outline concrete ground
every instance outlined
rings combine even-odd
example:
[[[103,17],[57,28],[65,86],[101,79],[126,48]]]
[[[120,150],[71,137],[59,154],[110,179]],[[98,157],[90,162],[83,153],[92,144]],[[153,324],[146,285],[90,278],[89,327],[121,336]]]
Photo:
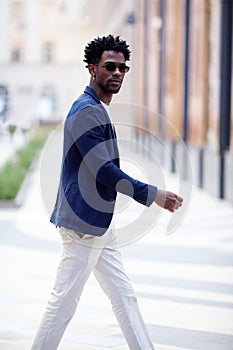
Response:
[[[145,235],[134,243],[125,245],[121,249],[126,269],[134,285],[142,313],[157,350],[233,350],[233,208],[231,204],[219,200],[194,187],[192,198],[183,221],[172,234],[166,236],[164,228],[172,215],[165,212],[156,225]],[[60,239],[56,229],[50,224],[42,203],[39,184],[40,176],[39,162],[30,179],[24,203],[20,208],[0,208],[0,266],[1,276],[0,299],[0,350],[24,350],[29,349],[46,305],[54,279],[60,254]],[[111,309],[110,304],[92,275],[85,287],[78,309],[65,334],[60,345],[59,350],[105,350],[109,349],[122,350],[128,349]],[[176,179],[174,175],[166,174],[167,185],[172,189]],[[129,209],[127,220],[134,216],[134,209]],[[154,215],[151,209],[149,215]]]

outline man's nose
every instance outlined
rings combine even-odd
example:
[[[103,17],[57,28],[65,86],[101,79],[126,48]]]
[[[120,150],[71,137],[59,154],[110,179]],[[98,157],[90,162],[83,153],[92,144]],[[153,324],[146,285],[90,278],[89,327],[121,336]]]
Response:
[[[120,68],[116,66],[115,70],[113,71],[113,75],[122,75],[122,72],[118,69]]]

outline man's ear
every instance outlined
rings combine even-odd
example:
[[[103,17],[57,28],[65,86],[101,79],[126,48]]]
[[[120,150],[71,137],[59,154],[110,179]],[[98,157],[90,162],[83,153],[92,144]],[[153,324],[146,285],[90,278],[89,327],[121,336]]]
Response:
[[[87,68],[88,66],[88,70],[90,74],[92,77],[96,75],[95,69],[95,65],[93,64],[88,64]]]

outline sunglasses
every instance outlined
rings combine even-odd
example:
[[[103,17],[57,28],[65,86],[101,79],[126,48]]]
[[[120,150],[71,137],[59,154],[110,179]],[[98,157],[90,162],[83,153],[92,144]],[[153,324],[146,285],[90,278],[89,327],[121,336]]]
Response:
[[[117,65],[113,62],[108,62],[106,63],[102,66],[100,67],[104,67],[107,71],[111,71],[112,72],[116,70],[118,68],[121,73],[127,73],[129,70],[131,68],[126,65],[122,63],[122,64]]]

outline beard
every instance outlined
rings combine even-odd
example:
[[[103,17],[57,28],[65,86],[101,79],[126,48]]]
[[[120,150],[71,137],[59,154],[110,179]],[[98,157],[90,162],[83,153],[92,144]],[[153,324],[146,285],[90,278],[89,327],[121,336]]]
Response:
[[[105,93],[109,93],[114,94],[118,93],[121,87],[122,82],[117,80],[111,79],[113,80],[107,81],[108,82],[104,85],[102,84],[98,84]]]

